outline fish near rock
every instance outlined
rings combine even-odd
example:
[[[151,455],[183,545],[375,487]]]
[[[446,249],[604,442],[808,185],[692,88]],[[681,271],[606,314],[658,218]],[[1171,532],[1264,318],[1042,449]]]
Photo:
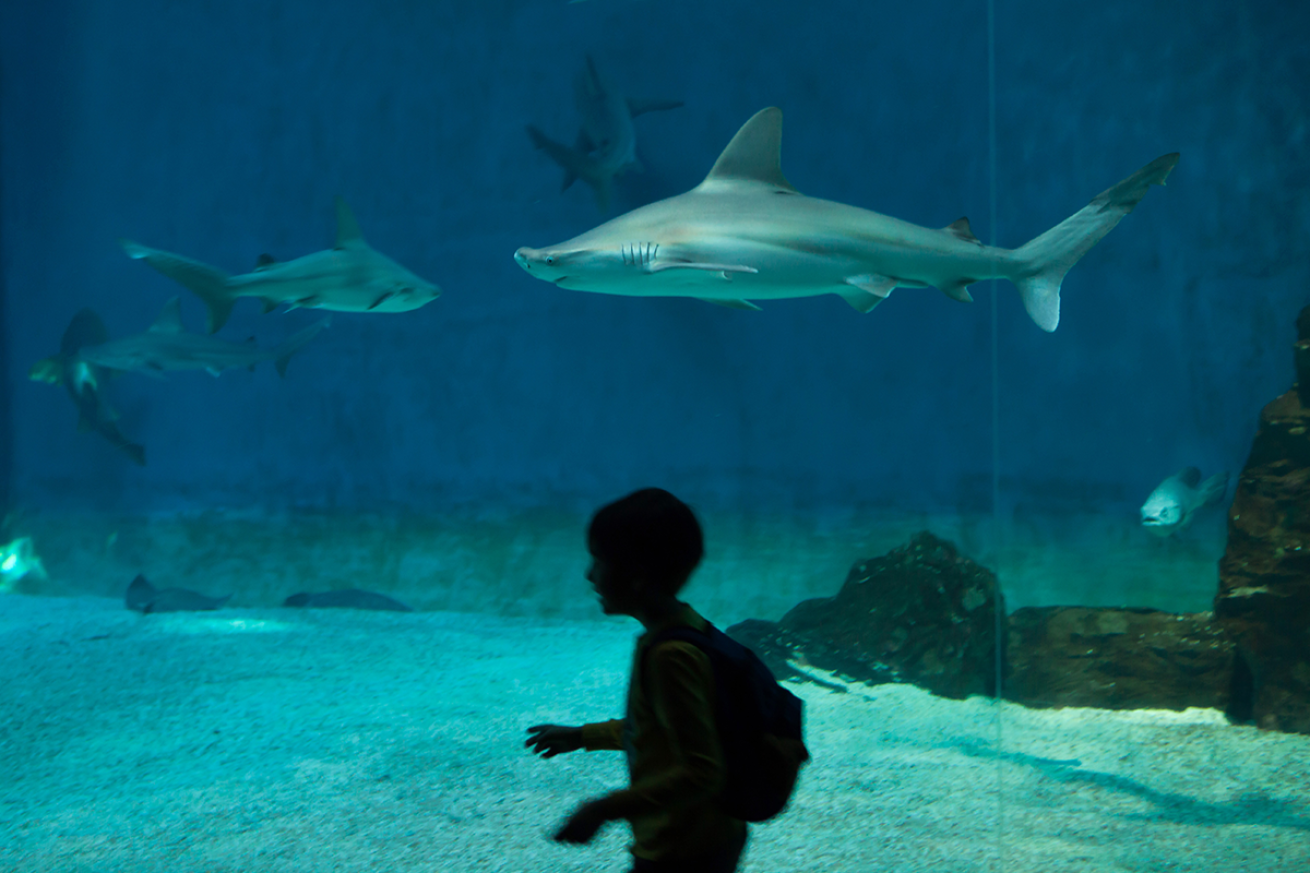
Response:
[[[153,613],[191,611],[210,611],[219,609],[231,598],[231,594],[219,597],[211,597],[188,589],[176,588],[156,589],[143,575],[138,574],[129,586],[125,595],[125,604],[128,609],[146,614]]]
[[[942,228],[928,228],[857,207],[802,195],[783,175],[780,165],[782,112],[770,106],[746,122],[724,150],[703,182],[689,192],[638,208],[570,240],[543,248],[519,247],[514,259],[531,275],[565,289],[638,297],[687,296],[736,309],[759,309],[752,301],[836,294],[859,312],[868,313],[898,287],[935,287],[956,301],[971,302],[968,285],[988,279],[1006,279],[1016,285],[1027,313],[1042,330],[1053,332],[1059,323],[1061,286],[1067,272],[1138,204],[1152,185],[1163,185],[1180,157],[1177,153],[1163,155],[1105,191],[1066,220],[1014,250],[987,246],[974,236],[965,217]]]
[[[1189,525],[1197,511],[1222,499],[1226,492],[1229,476],[1228,472],[1222,472],[1202,481],[1200,471],[1195,467],[1187,467],[1162,482],[1149,496],[1140,510],[1141,524],[1148,532],[1161,537],[1167,537]]]
[[[319,593],[297,593],[287,598],[282,605],[288,607],[331,608],[348,608],[379,611],[414,611],[411,607],[386,595],[361,589],[346,589]]]

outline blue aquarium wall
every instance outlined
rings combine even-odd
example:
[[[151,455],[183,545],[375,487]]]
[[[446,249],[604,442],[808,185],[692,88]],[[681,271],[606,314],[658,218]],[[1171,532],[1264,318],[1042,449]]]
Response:
[[[588,505],[640,484],[663,483],[705,507],[883,506],[987,510],[992,473],[992,337],[988,286],[975,285],[976,304],[960,305],[933,290],[902,289],[867,317],[833,297],[771,302],[753,314],[682,299],[630,299],[564,291],[530,278],[511,259],[515,248],[566,240],[602,220],[585,184],[560,193],[560,170],[529,143],[526,123],[570,142],[577,127],[571,84],[587,53],[627,94],[685,99],[685,107],[636,120],[643,173],[620,177],[613,214],[695,186],[743,120],[765,105],[785,111],[783,169],[799,190],[937,227],[968,214],[979,237],[1013,247],[1044,230],[1159,154],[1182,152],[1176,172],[1067,276],[1059,331],[1046,335],[1028,319],[1008,282],[998,288],[999,471],[1004,509],[1110,509],[1131,516],[1145,492],[1182,465],[1238,470],[1262,404],[1287,387],[1293,317],[1309,296],[1302,247],[1310,217],[1297,194],[1307,181],[1304,27],[1310,13],[1295,4],[998,1],[996,5],[996,227],[989,226],[987,19],[983,2],[767,4],[738,0],[645,2],[313,3],[47,2],[0,7],[5,345],[18,501],[30,506],[145,512],[208,507],[436,508],[476,500]],[[94,436],[75,432],[75,413],[60,389],[24,378],[32,362],[53,352],[71,315],[85,305],[101,312],[114,336],[142,330],[175,293],[191,330],[203,329],[203,311],[193,296],[119,250],[121,236],[243,272],[265,251],[286,259],[330,245],[334,196],[350,202],[370,243],[445,290],[427,308],[401,315],[339,314],[280,380],[272,370],[119,379],[113,387],[123,432],[147,445],[149,465],[139,469]],[[244,300],[221,336],[271,345],[319,316],[309,311],[265,315]]]

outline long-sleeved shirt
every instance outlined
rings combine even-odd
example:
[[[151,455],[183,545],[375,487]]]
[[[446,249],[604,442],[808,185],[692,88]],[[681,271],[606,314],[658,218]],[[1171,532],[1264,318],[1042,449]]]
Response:
[[[629,687],[626,718],[586,725],[581,729],[585,749],[627,751],[631,787],[611,794],[610,800],[631,824],[634,836],[633,855],[642,859],[660,860],[705,855],[743,838],[745,823],[722,812],[714,800],[724,784],[726,768],[714,714],[714,679],[709,657],[691,642],[665,641],[646,652],[655,636],[670,627],[686,626],[704,632],[708,623],[685,603],[682,609],[638,638]]]

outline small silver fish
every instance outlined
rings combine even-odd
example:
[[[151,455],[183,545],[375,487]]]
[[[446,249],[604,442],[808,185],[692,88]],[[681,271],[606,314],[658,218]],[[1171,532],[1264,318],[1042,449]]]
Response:
[[[156,589],[144,576],[139,574],[128,587],[125,596],[125,604],[128,609],[145,613],[218,610],[231,598],[231,594],[220,597],[210,597],[191,590],[178,588]]]
[[[1221,500],[1226,492],[1229,476],[1227,472],[1218,473],[1202,482],[1200,471],[1194,467],[1188,467],[1165,480],[1150,494],[1140,511],[1142,525],[1149,532],[1157,536],[1166,537],[1188,526],[1196,512],[1203,507]]]

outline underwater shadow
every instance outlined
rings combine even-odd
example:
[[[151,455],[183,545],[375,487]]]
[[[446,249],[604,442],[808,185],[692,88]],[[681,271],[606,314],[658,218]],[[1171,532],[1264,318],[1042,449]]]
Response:
[[[1310,831],[1310,819],[1297,812],[1290,801],[1268,797],[1262,792],[1244,793],[1234,800],[1224,803],[1209,803],[1186,795],[1156,790],[1130,778],[1081,769],[1081,761],[1076,759],[1060,760],[1013,752],[999,752],[980,743],[961,740],[938,745],[971,757],[993,759],[1032,767],[1055,781],[1089,784],[1141,798],[1158,807],[1154,812],[1126,814],[1121,818],[1198,825],[1252,824]]]

